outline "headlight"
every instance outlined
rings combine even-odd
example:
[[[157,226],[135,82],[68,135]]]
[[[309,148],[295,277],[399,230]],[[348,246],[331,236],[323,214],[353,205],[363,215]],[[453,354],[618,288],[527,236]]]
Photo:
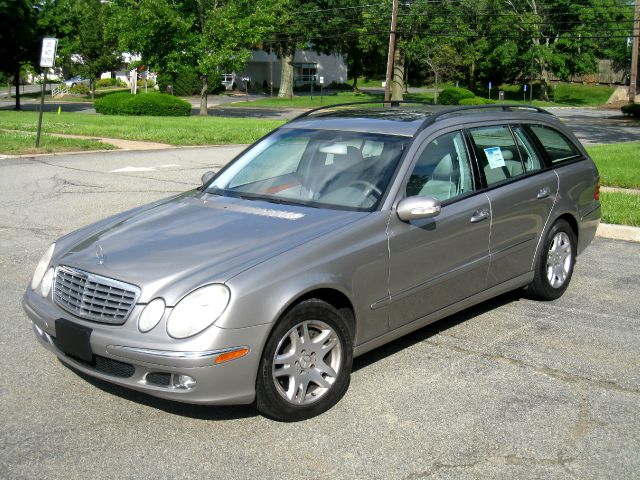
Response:
[[[145,333],[151,330],[160,322],[165,310],[165,304],[164,300],[160,298],[156,298],[147,304],[140,315],[138,321],[138,328],[140,332]]]
[[[40,293],[42,297],[46,298],[49,294],[51,290],[53,284],[54,274],[54,268],[49,268],[45,274],[41,282],[40,287]]]
[[[43,278],[45,274],[50,262],[54,252],[55,246],[55,242],[49,246],[49,247],[45,253],[40,260],[36,268],[32,278],[31,285],[32,290],[36,290]]]
[[[167,332],[171,337],[178,338],[184,338],[192,336],[200,332],[209,326],[219,318],[227,307],[230,297],[230,291],[225,285],[219,284],[212,284],[194,291],[183,298],[173,309],[167,322]]]

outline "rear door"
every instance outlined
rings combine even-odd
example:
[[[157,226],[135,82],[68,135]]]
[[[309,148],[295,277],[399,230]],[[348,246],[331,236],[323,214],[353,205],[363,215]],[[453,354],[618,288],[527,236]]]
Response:
[[[484,289],[489,261],[488,253],[490,224],[490,211],[488,198],[477,189],[477,180],[474,176],[467,143],[463,131],[457,130],[427,139],[417,154],[417,159],[404,182],[404,196],[428,196],[438,198],[442,203],[441,213],[434,218],[403,222],[395,214],[391,215],[389,226],[390,266],[389,290],[390,294],[390,330],[402,326],[470,296]]]
[[[486,193],[490,200],[492,215],[490,245],[490,262],[487,288],[494,286],[531,271],[537,244],[555,202],[558,189],[558,181],[556,173],[546,166],[525,128],[520,125],[494,125],[469,129],[475,148],[481,175],[487,188]]]

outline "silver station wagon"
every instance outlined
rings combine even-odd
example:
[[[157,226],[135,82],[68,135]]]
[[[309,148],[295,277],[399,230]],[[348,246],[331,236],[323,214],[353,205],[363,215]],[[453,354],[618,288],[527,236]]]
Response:
[[[263,415],[285,421],[306,419],[329,409],[347,392],[353,358],[437,320],[505,292],[525,287],[529,296],[543,300],[555,300],[568,288],[577,256],[591,243],[600,220],[599,179],[596,167],[576,138],[552,114],[534,107],[500,105],[433,110],[421,105],[393,104],[339,105],[313,110],[280,127],[245,150],[217,174],[206,172],[200,188],[116,215],[66,235],[50,246],[38,265],[22,302],[39,341],[65,364],[94,377],[166,399],[197,404],[254,404]]]

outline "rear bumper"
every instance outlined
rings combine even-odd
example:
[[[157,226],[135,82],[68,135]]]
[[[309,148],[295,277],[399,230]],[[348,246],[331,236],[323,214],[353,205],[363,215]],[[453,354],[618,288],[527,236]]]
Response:
[[[579,229],[577,255],[580,255],[593,240],[596,234],[597,229],[600,223],[601,217],[601,206],[599,202],[594,208],[582,216],[579,223]]]
[[[65,364],[79,371],[102,380],[149,394],[156,397],[187,403],[200,404],[251,404],[255,398],[255,382],[263,345],[270,329],[268,324],[242,329],[223,329],[212,326],[199,335],[207,337],[207,348],[193,349],[193,342],[173,340],[173,345],[154,348],[147,343],[135,342],[135,336],[123,326],[116,327],[88,322],[72,317],[48,300],[42,298],[28,289],[23,299],[23,307],[33,324],[33,330],[39,342]],[[94,358],[93,362],[87,362],[68,356],[56,346],[55,321],[60,317],[92,328],[90,343]],[[214,364],[215,358],[226,349],[246,345],[250,352],[243,357],[226,363]],[[190,388],[181,387],[178,381],[180,375],[187,375],[196,381]],[[142,339],[144,334],[137,334]]]

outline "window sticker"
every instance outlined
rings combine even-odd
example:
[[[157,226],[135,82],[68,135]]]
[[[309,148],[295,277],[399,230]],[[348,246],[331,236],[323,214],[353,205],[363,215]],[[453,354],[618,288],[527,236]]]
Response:
[[[490,168],[493,169],[505,167],[505,160],[502,153],[500,147],[490,147],[484,149],[485,154],[489,163]]]

